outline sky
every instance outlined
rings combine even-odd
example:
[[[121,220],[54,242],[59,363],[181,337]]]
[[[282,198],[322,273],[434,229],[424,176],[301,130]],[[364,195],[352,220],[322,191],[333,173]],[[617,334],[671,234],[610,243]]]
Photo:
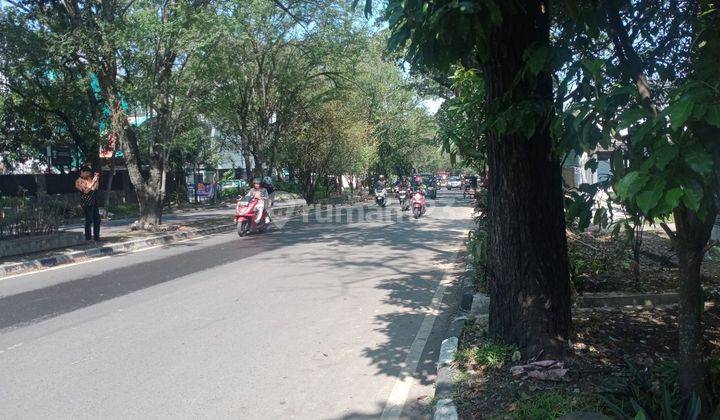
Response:
[[[433,115],[436,114],[439,108],[445,100],[442,98],[435,98],[433,99],[427,99],[423,101],[422,100],[422,105],[425,106],[429,113]]]

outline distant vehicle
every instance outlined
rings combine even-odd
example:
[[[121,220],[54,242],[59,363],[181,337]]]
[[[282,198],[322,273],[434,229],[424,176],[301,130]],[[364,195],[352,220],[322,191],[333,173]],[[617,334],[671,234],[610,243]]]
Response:
[[[450,190],[454,188],[458,189],[461,188],[462,184],[460,177],[456,176],[452,176],[448,178],[447,189]]]
[[[438,188],[442,188],[447,186],[448,179],[449,175],[449,173],[445,172],[438,172],[437,175],[437,184]]]

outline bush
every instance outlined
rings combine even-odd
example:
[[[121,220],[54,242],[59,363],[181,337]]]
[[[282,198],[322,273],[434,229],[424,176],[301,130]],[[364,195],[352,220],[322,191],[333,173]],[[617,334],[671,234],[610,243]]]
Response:
[[[284,191],[297,194],[301,194],[301,187],[299,183],[295,182],[277,181],[274,185],[275,190]]]
[[[66,205],[64,201],[47,196],[41,197],[0,197],[0,239],[7,239],[25,236],[47,235],[57,232],[63,222]]]
[[[244,195],[246,191],[242,188],[233,187],[231,188],[227,188],[222,190],[222,197],[226,198],[230,198],[234,199],[241,195]]]
[[[609,383],[607,393],[602,398],[606,406],[619,419],[693,420],[701,417],[703,409],[700,399],[694,395],[688,399],[682,398],[678,385],[678,366],[676,362],[668,362],[660,364],[652,369],[639,367],[626,358],[626,362],[630,374],[627,379]],[[709,391],[708,400],[709,406],[704,409],[705,413],[713,412],[719,416],[720,410],[715,392],[720,389],[720,362],[716,359],[710,359],[707,378]]]

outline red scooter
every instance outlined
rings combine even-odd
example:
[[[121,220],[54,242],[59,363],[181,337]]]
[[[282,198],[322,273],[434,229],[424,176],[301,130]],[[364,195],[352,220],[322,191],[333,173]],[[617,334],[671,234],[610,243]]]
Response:
[[[412,202],[413,214],[416,219],[425,214],[426,208],[426,199],[424,194],[420,191],[416,191],[412,197]]]
[[[236,222],[238,235],[242,237],[250,233],[259,233],[265,231],[270,223],[270,219],[262,198],[256,197],[244,197],[238,200],[236,207],[236,214],[235,218]],[[262,212],[258,223],[256,221],[258,212]]]

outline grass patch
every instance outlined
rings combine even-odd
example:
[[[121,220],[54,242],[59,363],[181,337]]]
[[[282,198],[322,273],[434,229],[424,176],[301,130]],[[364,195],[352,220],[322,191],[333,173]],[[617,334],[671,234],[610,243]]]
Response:
[[[456,361],[461,363],[488,367],[491,368],[498,368],[503,366],[507,361],[511,360],[513,354],[516,350],[515,346],[503,344],[492,341],[486,341],[475,347],[466,348],[461,350],[456,353]]]
[[[124,203],[122,204],[118,204],[109,208],[109,212],[112,213],[114,218],[118,218],[124,216],[135,215],[139,214],[139,205],[135,203]]]
[[[549,391],[530,396],[525,395],[516,403],[512,418],[523,419],[551,420],[570,413],[574,411],[600,412],[601,408],[601,404],[599,400],[596,396],[584,394],[570,394],[558,391]]]

